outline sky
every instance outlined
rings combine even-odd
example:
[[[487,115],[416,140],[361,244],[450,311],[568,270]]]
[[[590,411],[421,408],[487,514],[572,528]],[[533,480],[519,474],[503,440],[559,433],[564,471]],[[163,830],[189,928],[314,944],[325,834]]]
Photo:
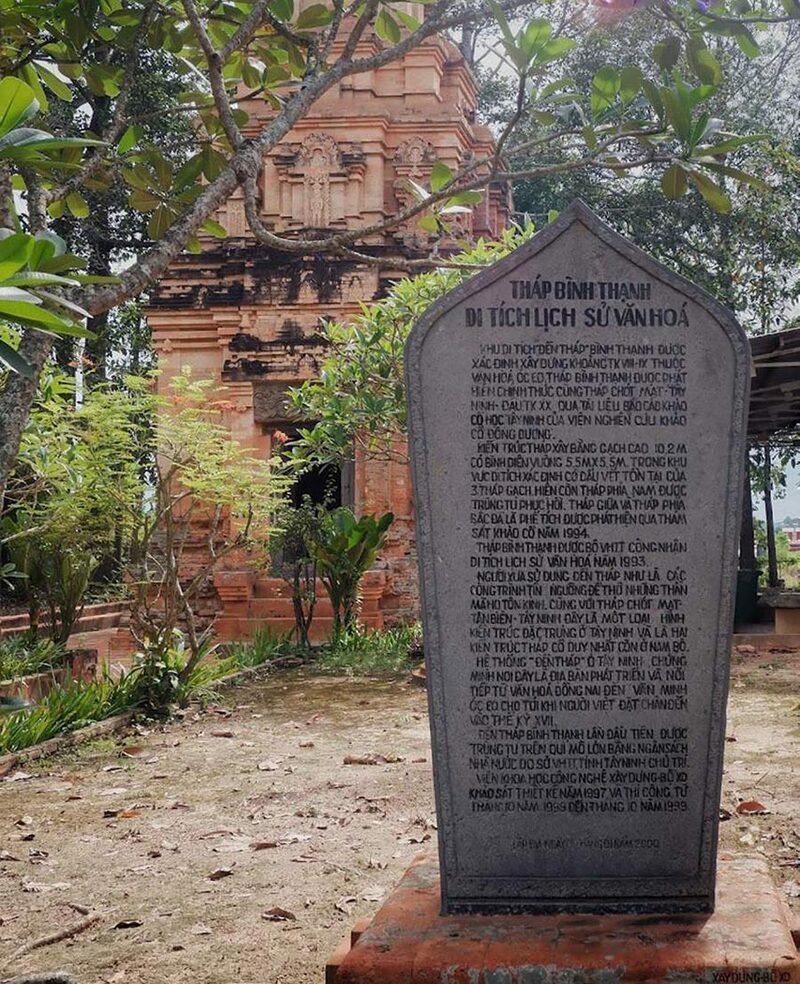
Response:
[[[785,516],[800,517],[800,467],[789,467],[787,473],[786,494],[781,498],[773,498],[773,513],[776,522],[780,522]],[[756,504],[755,515],[763,520],[764,516],[763,501]]]

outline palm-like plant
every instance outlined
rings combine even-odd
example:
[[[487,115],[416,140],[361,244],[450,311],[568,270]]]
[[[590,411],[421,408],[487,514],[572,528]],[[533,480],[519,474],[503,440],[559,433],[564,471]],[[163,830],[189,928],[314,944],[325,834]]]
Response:
[[[388,529],[395,517],[390,511],[378,518],[368,514],[357,519],[348,507],[339,507],[330,514],[321,536],[309,540],[307,546],[317,565],[317,571],[329,595],[334,611],[333,638],[338,639],[342,632],[354,627],[356,620],[358,586],[363,575],[372,565],[385,542]]]

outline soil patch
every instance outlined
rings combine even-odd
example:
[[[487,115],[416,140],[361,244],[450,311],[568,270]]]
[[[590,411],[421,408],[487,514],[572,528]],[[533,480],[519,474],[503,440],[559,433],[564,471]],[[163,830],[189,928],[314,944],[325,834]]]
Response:
[[[222,704],[122,741],[106,738],[42,762],[22,765],[23,774],[0,784],[0,965],[19,945],[82,921],[74,906],[103,913],[103,921],[75,937],[34,952],[0,973],[66,968],[80,984],[186,984],[321,984],[325,959],[357,919],[373,914],[416,854],[436,843],[425,691],[398,680],[343,680],[293,672],[227,690]],[[800,792],[798,696],[800,654],[780,654],[780,662],[735,657],[728,724],[727,765],[722,804],[732,816],[721,825],[723,850],[767,855],[791,905],[800,897],[800,842],[795,815]],[[771,812],[761,815],[738,815],[736,805],[751,799]]]

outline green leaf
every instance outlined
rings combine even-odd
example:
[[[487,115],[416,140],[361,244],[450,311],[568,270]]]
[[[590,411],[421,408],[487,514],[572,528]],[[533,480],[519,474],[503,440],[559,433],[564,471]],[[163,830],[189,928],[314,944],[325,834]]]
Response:
[[[538,66],[543,66],[562,57],[568,52],[576,47],[577,43],[574,39],[563,37],[551,38],[547,43],[534,53],[534,63]]]
[[[694,184],[706,202],[716,211],[722,214],[728,214],[731,210],[731,201],[720,186],[701,171],[694,169],[688,171],[690,181]]]
[[[11,77],[0,78],[0,137],[31,118],[38,112],[39,106],[32,89],[24,82],[19,79]]]
[[[679,163],[675,162],[663,174],[661,180],[661,186],[664,194],[668,199],[675,200],[681,198],[685,193],[687,189],[687,178],[685,170]]]
[[[271,0],[269,7],[271,13],[281,21],[287,23],[294,17],[294,4],[293,0]]]
[[[623,105],[632,101],[642,89],[643,78],[642,73],[638,67],[631,65],[623,68],[620,74],[620,95]]]
[[[425,231],[435,234],[439,232],[439,223],[435,215],[423,215],[418,222],[418,226]]]
[[[0,300],[0,317],[5,317],[12,322],[36,328],[40,327],[50,329],[57,333],[66,333],[64,320],[49,310],[27,301]]]
[[[528,60],[517,44],[517,40],[501,7],[493,0],[486,0],[491,10],[495,20],[501,31],[503,42],[503,48],[517,70],[521,74],[525,72]]]
[[[709,156],[718,156],[729,153],[743,146],[754,143],[763,142],[769,139],[769,134],[757,134],[739,137],[735,137],[724,140],[716,144],[702,146],[697,148],[697,153]]]
[[[659,118],[663,118],[665,114],[664,105],[659,88],[654,83],[647,79],[643,79],[642,84],[642,90]]]
[[[177,217],[177,214],[173,208],[162,203],[153,213],[148,224],[148,234],[155,240],[161,239],[173,223]]]
[[[84,74],[90,89],[95,95],[114,97],[118,96],[120,91],[119,80],[121,74],[119,69],[115,69],[100,63],[87,68]]]
[[[323,4],[313,4],[302,11],[297,19],[295,26],[297,30],[307,30],[325,26],[330,23],[333,15],[331,10]]]
[[[71,102],[74,94],[72,89],[61,79],[57,75],[42,64],[36,63],[35,67],[38,74],[43,83],[60,99],[67,102]]]
[[[674,35],[671,35],[654,46],[653,54],[653,58],[660,68],[666,71],[671,70],[677,63],[680,56],[681,48],[681,43],[680,38]]]
[[[25,63],[19,71],[19,74],[26,83],[30,86],[39,105],[39,110],[46,113],[49,109],[49,101],[34,67],[31,63]]]
[[[15,233],[0,240],[0,281],[5,281],[24,267],[28,262],[32,250],[33,240],[27,235],[23,233]]]
[[[420,21],[411,15],[400,9],[395,9],[393,12],[394,15],[406,29],[412,32],[418,29],[421,25]]]
[[[90,213],[89,205],[83,197],[77,192],[71,192],[65,199],[66,205],[73,216],[77,218],[87,218]]]
[[[473,190],[465,190],[457,193],[445,200],[445,204],[449,206],[456,205],[465,205],[470,206],[478,204],[483,200],[483,196],[482,192]]]
[[[593,115],[597,116],[612,106],[620,90],[621,82],[620,75],[612,66],[603,66],[594,76],[591,86],[591,110]]]
[[[523,28],[518,37],[518,43],[520,48],[530,60],[536,51],[547,43],[552,35],[552,26],[548,20],[540,18],[534,18]]]
[[[150,212],[159,207],[162,203],[161,197],[151,192],[141,189],[135,189],[130,194],[128,200],[131,207],[139,211],[146,212]]]
[[[547,214],[547,220],[550,225],[557,220],[559,215],[558,210],[550,209]]]
[[[11,345],[0,339],[0,361],[13,371],[29,379],[34,379],[34,372],[32,367],[18,353]]]
[[[450,182],[453,177],[453,173],[449,167],[441,161],[437,161],[433,166],[430,179],[432,192],[438,192]]]
[[[117,148],[119,153],[124,154],[131,150],[142,137],[142,128],[135,125],[130,125],[125,131],[119,141]]]
[[[227,238],[228,234],[224,226],[212,219],[208,219],[202,224],[201,229],[209,234],[221,239]]]
[[[756,58],[760,54],[761,50],[753,35],[745,25],[741,24],[736,26],[735,38],[740,48],[748,58]]]
[[[687,58],[690,65],[697,76],[704,84],[717,85],[722,81],[722,69],[718,61],[708,49],[701,38],[691,38],[687,44]]]
[[[399,26],[386,8],[382,8],[375,21],[375,31],[379,38],[391,44],[396,44],[400,41],[402,36]]]
[[[691,119],[688,106],[679,91],[662,86],[660,92],[667,117],[678,137],[685,142],[689,142],[691,130]]]
[[[740,182],[765,192],[769,192],[773,190],[767,182],[753,175],[734,167],[714,162],[703,162],[701,166],[716,173],[728,176]]]

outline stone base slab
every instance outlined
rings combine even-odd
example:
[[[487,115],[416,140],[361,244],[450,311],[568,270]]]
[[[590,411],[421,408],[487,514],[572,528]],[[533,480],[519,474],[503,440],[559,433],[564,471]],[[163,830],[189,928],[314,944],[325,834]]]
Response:
[[[543,915],[441,915],[438,864],[430,856],[418,857],[367,928],[359,926],[331,958],[326,968],[326,984],[599,984],[664,981],[673,984],[799,984],[800,962],[790,929],[787,909],[772,882],[765,859],[722,856],[719,860],[715,914],[619,915],[565,914]]]

